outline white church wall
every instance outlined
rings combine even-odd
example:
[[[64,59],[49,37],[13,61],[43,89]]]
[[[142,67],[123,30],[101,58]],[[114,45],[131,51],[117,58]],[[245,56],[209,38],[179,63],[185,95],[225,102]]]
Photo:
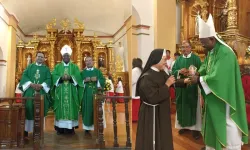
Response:
[[[121,46],[123,46],[124,50],[124,54],[126,58],[124,58],[124,62],[125,62],[124,66],[125,71],[128,71],[128,46],[129,46],[127,42],[127,30],[130,30],[128,29],[127,29],[125,25],[124,25],[121,30],[118,31],[116,35],[115,35],[113,39],[114,41],[114,54],[116,54],[117,49],[118,51],[119,46],[119,42],[121,42]]]
[[[26,43],[27,43],[33,38],[31,37],[25,37],[25,36],[18,27],[17,29],[16,36],[16,42],[17,44],[20,40]]]
[[[138,57],[142,59],[143,63],[143,67],[144,66],[151,52],[154,48],[154,0],[144,0],[143,3],[139,0],[133,0],[132,3],[134,8],[133,11],[134,14],[133,15],[136,13],[138,13],[140,20],[137,19],[136,21],[136,25],[143,25],[150,26],[150,28],[146,30],[147,29],[139,29],[141,30],[137,31],[138,37]]]
[[[7,69],[6,62],[3,58],[3,52],[1,46],[0,48],[0,97],[5,97],[6,89],[6,79]]]
[[[181,8],[180,4],[176,4],[176,44],[180,44],[181,40],[180,42],[180,38],[181,30],[180,32],[181,26]]]
[[[9,22],[7,14],[3,13],[5,12],[0,12],[0,44],[3,54],[3,59],[6,60],[7,60],[7,56],[8,44],[8,25],[7,23]]]
[[[7,64],[6,59],[7,61],[8,44],[8,26],[7,22],[9,22],[7,14],[0,8],[0,97],[5,97],[6,91],[6,84]],[[0,6],[1,8],[1,4]]]

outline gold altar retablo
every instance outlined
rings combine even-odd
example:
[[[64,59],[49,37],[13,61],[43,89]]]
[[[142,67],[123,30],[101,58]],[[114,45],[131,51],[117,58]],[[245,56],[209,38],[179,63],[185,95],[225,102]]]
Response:
[[[206,21],[209,14],[212,14],[214,21],[215,28],[218,33],[227,44],[232,47],[238,58],[241,59],[245,57],[247,47],[250,45],[250,34],[248,25],[250,21],[248,18],[248,8],[249,0],[242,0],[238,1],[234,0],[178,0],[178,4],[181,9],[181,16],[180,41],[186,40],[190,40],[193,52],[199,55],[204,60],[206,53],[199,40],[197,31],[198,27],[197,20],[197,14],[199,13],[202,19]],[[177,45],[177,51],[180,46],[181,45]],[[237,15],[240,13],[242,15]]]
[[[116,72],[119,72],[119,75],[121,75],[125,81],[124,83],[128,83],[128,74],[120,70],[116,71],[114,59],[114,52],[112,40],[104,44],[95,34],[93,38],[86,38],[83,34],[85,28],[84,24],[77,19],[74,20],[74,24],[71,25],[70,21],[67,19],[62,20],[58,25],[61,25],[61,29],[56,28],[57,23],[55,17],[51,22],[46,25],[47,34],[45,38],[40,38],[35,34],[32,40],[27,43],[27,44],[20,40],[17,46],[17,60],[16,86],[19,81],[23,72],[29,63],[34,63],[36,58],[36,53],[39,51],[44,53],[45,57],[45,63],[52,71],[56,65],[62,61],[62,57],[60,51],[64,45],[68,45],[72,48],[72,52],[71,61],[79,67],[80,71],[86,67],[85,62],[86,57],[89,56],[93,57],[94,67],[99,68],[106,77],[109,74],[113,75],[113,78],[116,79]],[[73,26],[73,29],[69,28]]]

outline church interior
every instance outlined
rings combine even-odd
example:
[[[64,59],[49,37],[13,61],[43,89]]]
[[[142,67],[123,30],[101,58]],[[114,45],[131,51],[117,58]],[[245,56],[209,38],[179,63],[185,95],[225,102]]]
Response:
[[[210,13],[213,17],[216,31],[229,46],[233,49],[237,56],[238,62],[240,66],[242,78],[242,83],[246,101],[246,109],[249,132],[250,118],[249,79],[249,62],[250,40],[249,23],[250,18],[249,15],[250,9],[249,11],[250,1],[248,0],[178,0],[174,1],[154,0],[149,0],[142,3],[140,0],[132,0],[132,9],[133,39],[132,48],[135,50],[133,56],[137,57],[142,59],[144,66],[151,51],[156,48],[164,48],[171,51],[170,55],[173,60],[176,52],[182,54],[181,45],[183,40],[189,40],[192,48],[192,52],[198,55],[203,62],[206,54],[199,40],[199,36],[197,32],[197,26],[196,21],[198,13],[204,21],[207,19]],[[180,136],[175,126],[176,104],[176,98],[174,92],[171,98],[171,117],[174,149],[181,150],[199,150],[205,146],[202,138],[198,140],[193,139],[189,133]],[[133,144],[136,139],[137,125],[138,118],[133,119]],[[138,113],[139,102],[132,106],[135,107],[134,112]],[[245,150],[250,149],[249,143],[241,148]],[[132,148],[136,147],[134,143]]]
[[[81,72],[86,67],[85,60],[88,56],[93,58],[94,67],[100,69],[105,78],[112,77],[114,86],[113,92],[117,86],[119,77],[122,81],[123,95],[130,95],[130,89],[129,85],[131,65],[128,61],[131,56],[131,18],[132,14],[131,1],[117,0],[119,1],[111,1],[107,0],[101,1],[86,0],[82,1],[76,0],[68,1],[64,0],[48,1],[34,1],[30,0],[26,1],[0,0],[0,7],[0,88],[0,98],[5,98],[0,102],[1,121],[6,121],[6,117],[14,110],[10,119],[18,117],[19,120],[15,121],[11,120],[9,126],[4,122],[0,123],[1,132],[0,133],[0,148],[18,148],[33,149],[36,142],[35,140],[36,132],[32,137],[32,133],[28,135],[28,140],[20,141],[20,136],[24,136],[19,132],[23,130],[22,121],[23,114],[21,113],[22,101],[11,100],[6,98],[15,97],[20,97],[20,93],[16,90],[24,71],[28,65],[36,62],[37,52],[43,52],[45,60],[44,64],[49,67],[50,71],[53,71],[54,67],[62,61],[62,56],[60,52],[63,46],[67,45],[72,49],[71,62],[77,65]],[[85,138],[81,125],[76,131],[76,135],[62,136],[58,136],[54,129],[54,112],[50,110],[45,120],[37,124],[43,124],[44,129],[44,133],[38,133],[43,139],[43,149],[80,149],[97,148],[101,145],[105,142],[105,147],[123,147],[131,147],[130,136],[132,132],[132,127],[127,126],[132,123],[128,117],[131,112],[131,101],[127,100],[123,100],[116,102],[112,100],[104,104],[106,120],[107,128],[101,130],[104,137],[99,136],[99,131],[95,130],[92,138]],[[95,125],[97,126],[98,114],[98,101],[95,105],[96,109]],[[2,132],[5,128],[7,132]],[[117,129],[113,129],[115,125]],[[79,122],[82,123],[81,118]]]
[[[0,149],[9,149],[13,148],[24,149],[72,149],[99,149],[103,148],[118,149],[135,149],[136,136],[138,121],[138,113],[140,105],[140,100],[131,100],[132,90],[132,58],[140,58],[144,66],[152,50],[156,48],[162,48],[170,50],[170,56],[174,59],[174,53],[181,53],[181,43],[185,40],[189,40],[194,54],[198,55],[203,62],[206,53],[199,40],[196,21],[197,15],[201,15],[202,19],[206,20],[209,14],[213,15],[216,30],[222,38],[235,52],[240,66],[245,97],[249,132],[250,130],[250,32],[249,26],[250,22],[250,0],[244,0],[128,0],[98,0],[56,0],[52,1],[48,0],[39,1],[29,0],[24,1],[6,0],[0,0]],[[115,89],[119,84],[121,78],[123,92],[120,96],[126,96],[123,100],[103,99],[99,94],[94,99],[94,123],[95,129],[92,138],[85,138],[82,126],[77,129],[75,135],[57,135],[54,126],[55,120],[53,110],[49,111],[47,116],[43,121],[42,106],[43,97],[34,97],[35,105],[40,112],[35,112],[34,134],[30,133],[27,139],[23,137],[25,114],[25,99],[21,99],[17,87],[24,71],[29,64],[35,63],[37,51],[42,52],[46,58],[44,63],[52,71],[57,64],[62,62],[61,48],[66,45],[70,46],[72,50],[71,62],[77,65],[81,71],[86,67],[85,60],[89,56],[93,58],[94,67],[100,69],[105,77],[112,77],[114,87],[112,92],[117,94]],[[190,134],[179,135],[179,130],[175,128],[176,102],[176,95],[172,93],[170,103],[173,140],[175,150],[199,150],[205,146],[202,137],[197,140]],[[250,150],[250,144],[242,146],[242,150]],[[103,115],[106,119],[106,129],[103,124]],[[105,100],[104,113],[102,111],[102,104]],[[81,116],[78,123],[82,123]]]

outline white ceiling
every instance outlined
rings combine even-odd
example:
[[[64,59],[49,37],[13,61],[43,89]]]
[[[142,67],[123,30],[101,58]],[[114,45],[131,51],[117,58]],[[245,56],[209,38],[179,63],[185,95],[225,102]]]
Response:
[[[71,27],[74,26],[74,19],[77,18],[81,22],[85,23],[85,30],[87,30],[87,33],[91,34],[96,30],[98,34],[107,35],[113,35],[124,23],[127,18],[132,15],[132,5],[131,0],[2,0],[1,2],[2,4],[8,12],[15,15],[19,21],[19,26],[25,34],[31,34],[35,32],[44,30],[47,23],[51,21],[53,18],[57,18],[57,28],[61,29],[60,24],[61,20],[68,18],[71,22]]]

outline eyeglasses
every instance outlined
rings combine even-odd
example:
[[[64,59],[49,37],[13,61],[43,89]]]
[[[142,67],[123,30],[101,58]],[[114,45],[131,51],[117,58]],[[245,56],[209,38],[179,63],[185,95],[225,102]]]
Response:
[[[189,46],[181,46],[182,49],[189,48],[191,47]]]

